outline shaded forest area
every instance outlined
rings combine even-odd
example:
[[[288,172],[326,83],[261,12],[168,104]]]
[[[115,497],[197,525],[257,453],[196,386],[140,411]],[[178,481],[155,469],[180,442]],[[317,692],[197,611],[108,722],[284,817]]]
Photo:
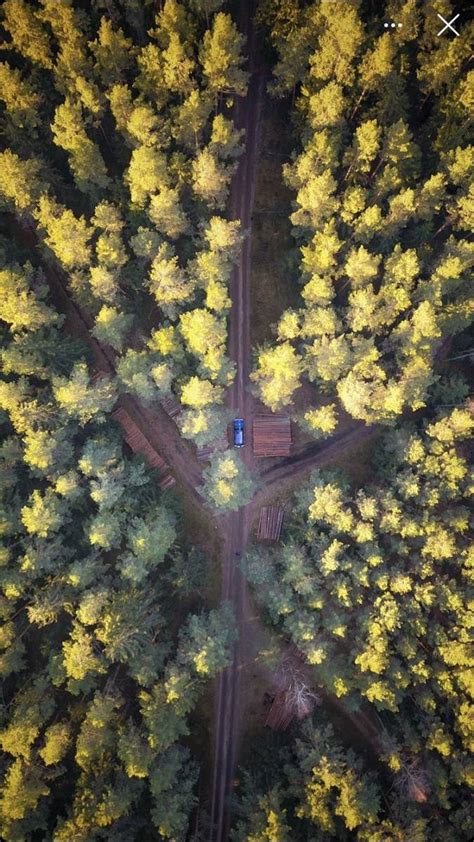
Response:
[[[313,715],[301,730],[299,723],[277,744],[279,755],[268,749],[269,736],[262,738],[262,755],[251,767],[241,802],[245,818],[235,839],[266,838],[262,831],[273,822],[282,832],[271,839],[364,839],[469,840],[473,831],[470,796],[472,768],[472,641],[470,631],[470,589],[472,554],[469,529],[472,482],[463,443],[474,429],[471,413],[463,408],[440,411],[434,402],[423,420],[391,431],[380,441],[372,466],[372,481],[354,491],[341,470],[316,472],[299,493],[280,548],[267,548],[257,545],[247,551],[246,570],[266,620],[284,642],[292,642],[308,667],[298,689]],[[339,701],[356,717],[342,724],[342,746],[328,724],[323,700],[331,706]],[[360,730],[367,746],[360,748]]]

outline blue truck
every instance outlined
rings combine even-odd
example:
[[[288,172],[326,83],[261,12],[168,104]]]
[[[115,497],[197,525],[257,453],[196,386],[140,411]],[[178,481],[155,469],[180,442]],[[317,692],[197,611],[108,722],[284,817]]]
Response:
[[[243,447],[245,442],[244,423],[243,419],[238,418],[233,420],[233,442],[235,447]]]

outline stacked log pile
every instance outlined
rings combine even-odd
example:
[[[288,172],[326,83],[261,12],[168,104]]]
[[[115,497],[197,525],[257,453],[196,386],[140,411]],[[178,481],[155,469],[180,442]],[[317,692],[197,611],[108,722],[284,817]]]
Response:
[[[271,542],[275,542],[279,541],[283,522],[284,512],[283,508],[275,506],[270,506],[261,508],[257,532],[257,540],[264,543]]]
[[[183,409],[182,405],[178,402],[176,398],[172,396],[167,396],[161,400],[161,404],[166,413],[173,419],[177,417],[181,413]]]
[[[112,413],[112,417],[121,425],[125,440],[134,452],[142,454],[150,466],[159,470],[162,475],[159,485],[163,489],[167,489],[175,485],[176,481],[174,477],[169,473],[169,467],[161,455],[155,450],[134,421],[123,407],[119,407]]]
[[[291,450],[292,439],[291,426],[291,421],[289,417],[277,415],[262,415],[254,417],[253,424],[253,452],[256,457],[289,457]]]

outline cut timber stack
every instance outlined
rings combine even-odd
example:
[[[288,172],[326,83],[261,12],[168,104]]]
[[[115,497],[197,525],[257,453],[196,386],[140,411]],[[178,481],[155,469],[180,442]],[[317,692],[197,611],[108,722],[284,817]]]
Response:
[[[284,512],[283,508],[274,506],[262,507],[260,514],[257,532],[257,540],[261,542],[277,542],[280,537],[283,520]]]
[[[256,457],[276,457],[281,456],[286,457],[290,455],[292,441],[291,430],[291,422],[289,417],[274,415],[264,415],[260,416],[256,416],[253,421],[253,452]]]
[[[159,483],[161,488],[164,489],[174,486],[176,482],[175,478],[169,473],[169,467],[162,457],[152,446],[124,408],[119,407],[112,413],[112,417],[119,423],[122,428],[125,440],[134,452],[142,454],[150,466],[159,470],[163,475]]]
[[[183,406],[172,396],[166,396],[161,402],[161,404],[166,413],[173,419],[182,412]]]
[[[208,461],[214,451],[213,445],[207,445],[197,449],[197,457],[199,461]]]
[[[176,484],[176,479],[172,474],[168,473],[163,476],[159,483],[161,489],[164,490],[171,488]]]
[[[284,731],[288,728],[295,715],[294,711],[288,703],[286,690],[279,690],[275,696],[265,722],[265,725],[275,730]]]

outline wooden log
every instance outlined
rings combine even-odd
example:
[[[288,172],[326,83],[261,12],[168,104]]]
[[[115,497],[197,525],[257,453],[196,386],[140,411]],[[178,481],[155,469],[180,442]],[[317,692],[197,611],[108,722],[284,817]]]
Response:
[[[265,722],[265,725],[275,730],[286,730],[294,717],[294,712],[287,703],[287,699],[286,690],[280,690],[276,695],[271,706]]]
[[[161,471],[167,471],[169,466],[163,458],[152,446],[124,408],[119,407],[112,413],[112,417],[119,423],[122,428],[124,437],[127,443],[135,453],[142,454],[150,466]]]
[[[174,396],[167,396],[161,400],[161,404],[166,413],[173,419],[182,412],[183,408],[181,404],[177,400]]]
[[[290,456],[292,439],[291,428],[291,422],[290,418],[285,416],[267,415],[268,416],[256,416],[253,421],[253,451],[255,456],[262,457]]]
[[[272,506],[270,507],[262,507],[260,513],[257,531],[257,540],[261,542],[277,542],[280,537],[284,514],[284,508]]]
[[[208,461],[210,457],[214,451],[213,447],[208,445],[197,449],[197,458],[201,461]]]
[[[175,477],[170,474],[166,474],[161,480],[159,484],[160,488],[164,490],[171,488],[175,485],[176,485],[176,481]]]

